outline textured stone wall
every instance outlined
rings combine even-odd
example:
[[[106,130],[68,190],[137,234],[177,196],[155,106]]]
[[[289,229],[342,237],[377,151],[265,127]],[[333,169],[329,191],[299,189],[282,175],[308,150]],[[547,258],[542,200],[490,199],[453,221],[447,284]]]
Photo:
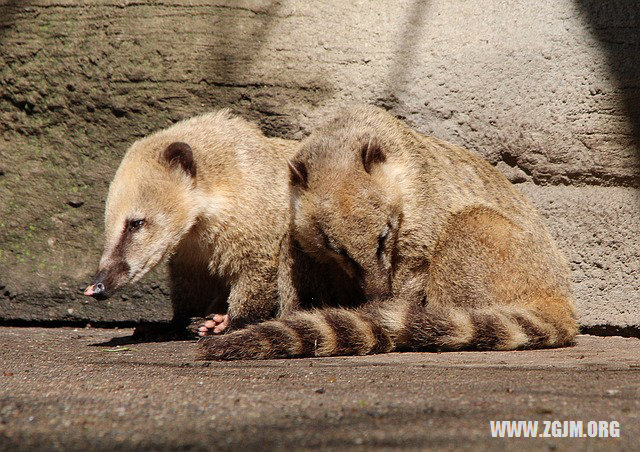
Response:
[[[0,0],[0,319],[115,320],[164,319],[170,314],[162,270],[109,302],[86,301],[79,293],[97,264],[102,244],[102,215],[106,188],[129,142],[180,119],[223,106],[259,123],[267,134],[302,139],[328,111],[353,102],[371,102],[392,110],[419,130],[465,146],[484,155],[527,193],[549,221],[552,231],[571,260],[583,325],[640,326],[639,254],[640,198],[640,3],[632,1],[541,0],[536,2],[483,0],[467,1],[172,1]]]

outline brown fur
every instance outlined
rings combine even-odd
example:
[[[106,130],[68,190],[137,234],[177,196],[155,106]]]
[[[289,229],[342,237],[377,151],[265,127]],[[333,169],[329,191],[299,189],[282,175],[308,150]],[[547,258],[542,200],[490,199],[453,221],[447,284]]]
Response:
[[[291,239],[302,248],[295,250],[315,262],[332,262],[361,287],[364,297],[350,310],[291,313],[301,297],[283,296],[283,319],[269,323],[271,331],[287,327],[289,321],[305,327],[289,328],[286,333],[269,337],[262,324],[218,338],[208,338],[201,343],[201,356],[208,359],[260,358],[374,353],[391,350],[459,350],[463,349],[506,350],[537,347],[556,347],[571,344],[577,331],[568,266],[533,207],[496,169],[470,151],[415,132],[383,110],[365,106],[344,110],[305,140],[290,167],[293,187]],[[287,276],[297,273],[295,265],[281,274],[280,289],[287,287]],[[318,345],[310,351],[310,342]]]
[[[275,316],[277,309],[277,282],[279,249],[289,224],[289,207],[287,162],[294,154],[298,142],[267,138],[253,125],[223,110],[189,119],[135,142],[126,153],[111,184],[106,204],[105,223],[106,244],[99,268],[109,292],[140,278],[163,259],[168,258],[174,322],[184,326],[191,317],[228,311],[235,327]],[[128,224],[134,219],[144,219],[144,224],[134,231]]]

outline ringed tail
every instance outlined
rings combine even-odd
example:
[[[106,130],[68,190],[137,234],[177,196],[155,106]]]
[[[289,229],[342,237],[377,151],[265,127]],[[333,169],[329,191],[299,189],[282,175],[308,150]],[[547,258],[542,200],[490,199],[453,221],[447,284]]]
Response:
[[[551,309],[504,305],[475,309],[453,308],[441,308],[419,305],[383,307],[374,309],[343,309],[337,308],[302,311],[225,334],[202,338],[198,344],[198,358],[205,360],[227,360],[320,357],[346,355],[361,355],[402,351],[508,350],[559,347],[572,344],[577,333],[577,325],[571,304],[560,299],[550,302]]]

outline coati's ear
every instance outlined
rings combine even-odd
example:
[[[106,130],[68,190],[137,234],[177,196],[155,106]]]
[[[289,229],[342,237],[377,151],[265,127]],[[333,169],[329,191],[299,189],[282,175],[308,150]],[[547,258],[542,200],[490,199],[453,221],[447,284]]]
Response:
[[[366,137],[361,148],[361,157],[364,168],[367,173],[371,173],[374,164],[384,162],[386,159],[386,157],[377,138],[373,137]]]
[[[182,142],[174,142],[165,149],[162,155],[163,159],[172,167],[179,167],[194,179],[196,175],[196,165],[193,156],[192,148],[186,143]]]
[[[304,189],[308,189],[308,172],[306,166],[304,162],[293,160],[295,161],[288,161],[288,165],[290,174],[290,185],[294,187],[298,187]]]

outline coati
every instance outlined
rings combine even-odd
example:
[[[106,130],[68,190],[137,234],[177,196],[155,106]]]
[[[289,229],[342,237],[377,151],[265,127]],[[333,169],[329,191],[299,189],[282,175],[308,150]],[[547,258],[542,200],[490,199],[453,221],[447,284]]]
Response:
[[[223,110],[185,120],[135,142],[127,151],[110,186],[105,209],[105,247],[95,278],[84,294],[98,298],[106,298],[121,286],[138,280],[166,257],[168,261],[174,327],[181,328],[189,324],[189,319],[216,313],[200,330],[201,335],[270,318],[277,312],[277,273],[279,248],[289,224],[289,197],[287,162],[294,154],[298,142],[265,137],[257,127]]]
[[[366,301],[350,309],[322,309],[298,312],[283,307],[284,317],[221,336],[203,338],[198,346],[201,359],[251,359],[379,353],[394,350],[504,350],[571,345],[577,332],[568,265],[533,207],[509,181],[487,162],[467,150],[414,131],[386,111],[373,107],[356,107],[343,110],[304,140],[290,165],[293,215],[290,233],[306,255],[321,261],[331,261],[361,287]],[[295,296],[282,298],[285,304],[296,300]]]

